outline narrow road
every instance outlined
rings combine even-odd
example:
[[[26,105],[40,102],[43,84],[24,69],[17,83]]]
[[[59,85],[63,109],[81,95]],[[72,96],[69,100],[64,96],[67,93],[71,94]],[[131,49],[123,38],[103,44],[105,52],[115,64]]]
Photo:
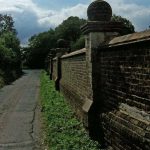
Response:
[[[38,70],[26,70],[24,75],[19,79],[14,82],[10,85],[4,87],[4,88],[0,89],[0,150],[38,150],[38,141],[40,129],[40,120],[38,108],[39,93],[40,79],[40,71]]]

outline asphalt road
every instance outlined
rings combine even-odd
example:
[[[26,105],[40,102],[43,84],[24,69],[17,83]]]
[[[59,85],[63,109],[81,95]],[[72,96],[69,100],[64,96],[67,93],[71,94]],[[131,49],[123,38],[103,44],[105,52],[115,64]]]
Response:
[[[40,70],[26,70],[24,75],[10,85],[4,87],[4,88],[0,89],[0,150],[36,150],[40,149],[41,150],[41,148],[39,148],[39,143],[40,129],[39,104],[38,106],[39,98],[39,91],[40,83],[39,79],[40,75]]]

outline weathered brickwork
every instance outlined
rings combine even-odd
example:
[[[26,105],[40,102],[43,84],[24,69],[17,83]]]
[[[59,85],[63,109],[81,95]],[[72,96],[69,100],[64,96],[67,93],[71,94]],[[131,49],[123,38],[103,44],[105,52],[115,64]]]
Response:
[[[135,44],[125,44],[118,46],[111,47],[105,48],[99,48],[97,54],[97,65],[99,70],[97,75],[99,80],[98,91],[100,92],[99,97],[102,107],[100,107],[101,111],[101,122],[104,132],[104,137],[107,142],[115,149],[124,150],[134,149],[135,150],[148,150],[150,147],[150,100],[150,46],[149,41],[139,42]]]
[[[115,150],[149,150],[150,146],[150,45],[148,39],[143,41],[139,40],[135,42],[130,42],[126,41],[125,43],[116,44],[116,38],[114,38],[108,45],[94,49],[95,52],[94,59],[91,66],[89,66],[88,50],[84,49],[65,55],[60,58],[61,71],[60,90],[64,95],[67,99],[75,111],[78,117],[84,122],[85,116],[83,109],[83,106],[87,104],[87,99],[90,98],[89,88],[91,88],[89,79],[89,69],[94,73],[91,74],[93,79],[92,83],[93,85],[91,91],[93,91],[93,99],[94,103],[91,105],[91,109],[88,114],[89,120],[86,122],[90,124],[89,129],[95,132],[93,129],[95,129],[97,134],[90,134],[98,137],[103,136],[104,141],[103,142],[110,146]],[[58,73],[57,72],[57,59],[53,59],[53,81],[57,78]],[[121,37],[118,39],[125,39],[125,37]],[[111,43],[114,40],[114,44]],[[99,131],[98,127],[101,128]]]
[[[52,75],[52,79],[55,81],[57,77],[57,62],[55,57],[52,62],[53,64],[53,70]]]
[[[57,89],[61,91],[70,103],[77,115],[84,123],[89,132],[89,134],[93,139],[97,140],[101,143],[102,147],[108,149],[109,147],[115,150],[150,150],[150,30],[148,30],[123,36],[119,36],[121,31],[125,29],[122,23],[118,22],[111,22],[111,8],[107,2],[96,0],[88,7],[88,21],[85,25],[81,27],[82,31],[85,36],[85,49],[77,51],[61,56],[57,54],[51,65],[53,69],[52,74]]]
[[[76,110],[78,117],[82,118],[82,107],[85,101],[85,100],[87,93],[87,87],[88,81],[87,76],[86,61],[85,52],[83,52],[79,54],[70,55],[72,56],[67,56],[61,59],[61,63],[62,73],[60,84],[60,89],[64,94],[67,99],[69,99],[69,101],[74,109]]]

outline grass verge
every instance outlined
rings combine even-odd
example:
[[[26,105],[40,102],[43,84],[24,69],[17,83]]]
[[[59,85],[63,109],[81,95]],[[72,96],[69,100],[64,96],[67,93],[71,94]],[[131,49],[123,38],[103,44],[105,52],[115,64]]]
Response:
[[[45,72],[42,72],[41,77],[41,92],[40,90],[41,98],[42,109],[44,121],[45,144],[48,145],[49,149],[52,150],[98,150],[98,143],[94,141],[91,140],[88,136],[81,122],[78,121],[75,117],[74,113],[66,102],[63,96],[59,93],[55,91],[53,81],[50,81],[48,76],[47,76]]]

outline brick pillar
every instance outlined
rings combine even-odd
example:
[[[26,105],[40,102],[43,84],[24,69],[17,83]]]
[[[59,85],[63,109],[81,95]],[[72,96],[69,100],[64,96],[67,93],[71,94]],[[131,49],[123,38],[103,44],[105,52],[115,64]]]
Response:
[[[51,54],[50,56],[49,63],[50,61],[49,66],[49,74],[50,80],[52,80],[53,68],[53,56]]]
[[[119,33],[123,27],[121,22],[112,22],[111,20],[112,14],[112,10],[110,5],[106,2],[102,0],[97,0],[93,2],[92,2],[88,8],[87,12],[88,16],[88,22],[80,28],[85,36],[85,46],[87,50],[86,56],[87,66],[87,70],[89,81],[89,87],[88,92],[89,94],[83,107],[83,111],[85,112],[85,119],[87,115],[87,118],[84,122],[88,129],[89,129],[89,133],[92,138],[97,140],[103,142],[103,133],[101,129],[100,116],[102,104],[102,100],[100,98],[100,89],[98,89],[98,85],[99,79],[97,68],[97,57],[98,47],[106,45],[110,40],[119,35],[121,35]]]
[[[55,55],[55,49],[51,49],[49,55],[49,64],[48,69],[49,67],[48,71],[49,69],[49,74],[50,80],[52,80],[53,70],[53,59]]]
[[[68,50],[66,47],[66,41],[62,39],[59,39],[57,42],[57,44],[59,48],[56,49],[56,56],[57,70],[57,78],[55,80],[55,89],[59,91],[60,90],[60,86],[61,72],[61,56],[69,51]]]

